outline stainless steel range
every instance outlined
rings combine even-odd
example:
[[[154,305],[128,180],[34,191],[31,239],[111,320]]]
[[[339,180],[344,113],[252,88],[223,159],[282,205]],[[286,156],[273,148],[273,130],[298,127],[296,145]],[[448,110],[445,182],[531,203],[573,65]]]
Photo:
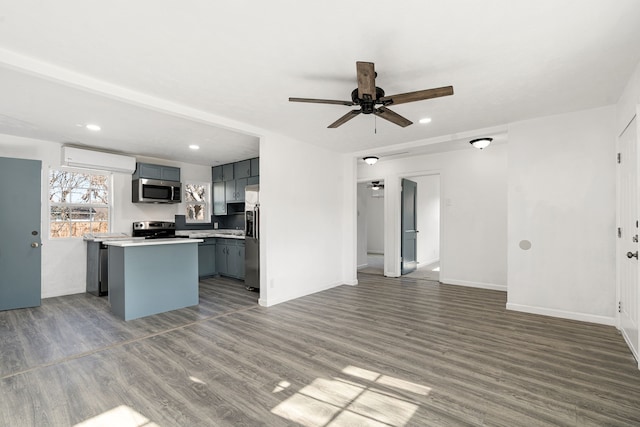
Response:
[[[147,239],[172,238],[183,236],[176,236],[175,231],[175,222],[157,221],[140,221],[133,223],[133,231],[132,233],[133,237],[143,237]]]

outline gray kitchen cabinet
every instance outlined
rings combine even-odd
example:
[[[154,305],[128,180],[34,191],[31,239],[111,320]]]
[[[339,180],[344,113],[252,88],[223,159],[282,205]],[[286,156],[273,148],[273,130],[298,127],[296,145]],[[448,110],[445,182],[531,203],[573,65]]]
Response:
[[[225,190],[226,182],[213,182],[213,211],[214,215],[227,215],[227,208]]]
[[[212,168],[212,182],[222,182],[229,181],[234,179],[234,171],[233,164],[226,164],[222,165],[216,166]]]
[[[245,160],[243,161],[237,162],[233,164],[234,170],[234,179],[244,178],[248,178],[251,174],[251,160]]]
[[[212,180],[215,184],[215,182],[222,182],[229,181],[234,179],[234,167],[232,163],[230,164],[226,164],[212,167]]]
[[[216,166],[212,167],[212,182],[214,183],[218,182],[222,182],[224,181],[223,174],[223,168],[221,164],[220,166]]]
[[[204,241],[198,244],[198,274],[199,278],[211,277],[217,275],[216,264],[216,238],[205,238]]]
[[[108,281],[107,260],[107,254],[106,249],[102,248],[101,242],[91,241],[87,241],[87,254],[86,277],[86,292],[98,296],[104,296],[108,294],[108,290],[107,285]]]
[[[216,244],[216,266],[218,274],[243,280],[245,275],[244,260],[244,252],[245,248],[243,240],[233,239],[218,238]]]
[[[216,262],[217,270],[218,274],[226,276],[228,273],[227,260],[228,246],[225,242],[226,239],[217,239],[215,250],[216,256]]]
[[[226,203],[241,202],[245,202],[245,188],[248,184],[248,178],[241,178],[231,181],[225,182],[225,191]]]
[[[136,170],[133,175],[134,179],[142,178],[178,182],[180,181],[180,168],[146,163],[137,163]]]
[[[227,181],[235,179],[234,175],[234,171],[233,164],[224,164],[226,165],[222,165],[223,169],[223,177],[224,181]]]
[[[258,177],[259,175],[259,158],[251,158],[250,161],[251,177]]]
[[[226,215],[236,212],[236,210],[227,208],[227,203],[243,203],[245,200],[245,186],[259,184],[259,158],[253,158],[242,161],[212,167],[213,197],[213,211],[214,215]]]

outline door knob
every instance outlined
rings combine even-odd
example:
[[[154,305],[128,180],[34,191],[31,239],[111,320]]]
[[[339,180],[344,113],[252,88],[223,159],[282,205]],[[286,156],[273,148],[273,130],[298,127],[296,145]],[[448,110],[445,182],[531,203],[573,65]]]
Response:
[[[638,259],[638,251],[634,252],[636,253],[628,252],[627,253],[627,258],[632,259],[630,258],[636,257],[634,258]]]
[[[32,242],[31,245],[32,248],[37,248],[39,247],[39,243],[37,242]]]

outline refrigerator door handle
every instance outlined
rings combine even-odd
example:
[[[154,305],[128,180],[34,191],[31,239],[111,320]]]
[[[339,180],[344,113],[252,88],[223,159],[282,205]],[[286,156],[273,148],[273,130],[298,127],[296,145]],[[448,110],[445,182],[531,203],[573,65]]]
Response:
[[[260,234],[259,225],[260,218],[259,217],[259,208],[257,205],[254,209],[254,219],[253,223],[254,231],[254,239],[259,240],[260,236],[258,235]]]

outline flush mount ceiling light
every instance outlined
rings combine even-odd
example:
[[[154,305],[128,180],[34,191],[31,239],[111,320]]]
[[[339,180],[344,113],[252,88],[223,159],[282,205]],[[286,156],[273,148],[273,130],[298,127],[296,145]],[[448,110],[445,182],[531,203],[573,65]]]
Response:
[[[492,143],[493,138],[485,137],[486,138],[481,138],[475,139],[470,141],[470,144],[475,147],[481,149],[485,148],[490,145],[491,141]]]
[[[87,124],[86,123],[85,128],[89,130],[94,131],[96,132],[101,130],[101,128],[99,125],[93,124]]]
[[[379,159],[378,157],[374,156],[367,156],[362,159],[369,165],[374,165]]]
[[[198,146],[200,145],[193,144],[189,145],[189,148],[192,150],[197,150],[201,147]]]

